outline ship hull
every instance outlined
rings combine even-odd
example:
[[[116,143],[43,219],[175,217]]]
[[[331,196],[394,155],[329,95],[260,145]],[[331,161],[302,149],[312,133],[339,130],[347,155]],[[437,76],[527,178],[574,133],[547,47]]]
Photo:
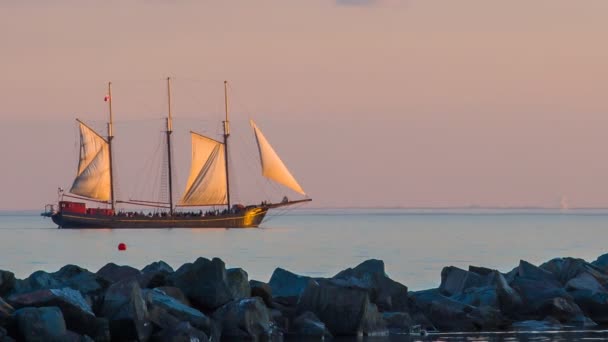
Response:
[[[52,220],[61,228],[66,229],[143,229],[166,228],[248,228],[259,227],[269,209],[265,207],[256,207],[254,208],[248,208],[237,213],[233,213],[211,216],[181,216],[161,217],[141,215],[130,217],[118,215],[113,216],[58,212],[51,216]]]

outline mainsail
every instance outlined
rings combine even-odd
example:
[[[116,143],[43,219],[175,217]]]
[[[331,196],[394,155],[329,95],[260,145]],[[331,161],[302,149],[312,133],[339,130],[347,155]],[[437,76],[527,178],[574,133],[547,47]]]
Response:
[[[93,130],[80,121],[78,121],[80,130],[80,156],[77,175],[70,190],[71,193],[93,199],[104,201],[109,201],[111,196],[110,155],[109,145],[107,141]]]
[[[275,181],[303,195],[306,195],[304,191],[287,168],[254,122],[251,119],[250,122],[253,128],[258,146],[262,168],[262,175]]]
[[[225,153],[224,144],[210,138],[192,132],[192,155],[191,168],[189,177],[184,194],[179,205],[186,206],[222,205],[227,203],[226,167],[225,166]]]

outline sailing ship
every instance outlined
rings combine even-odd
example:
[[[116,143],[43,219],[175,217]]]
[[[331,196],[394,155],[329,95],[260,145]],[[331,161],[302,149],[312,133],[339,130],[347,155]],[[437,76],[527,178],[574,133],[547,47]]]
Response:
[[[230,128],[228,117],[228,90],[226,80],[224,84],[225,116],[223,123],[223,142],[191,131],[192,149],[191,168],[184,193],[178,203],[174,204],[171,157],[171,137],[173,130],[171,107],[171,79],[167,77],[168,114],[166,121],[166,143],[167,151],[168,203],[138,200],[121,201],[115,199],[112,150],[113,134],[113,121],[111,83],[108,83],[108,94],[105,99],[108,103],[109,119],[107,126],[107,137],[104,137],[83,122],[77,119],[80,135],[80,154],[77,175],[67,195],[61,189],[57,207],[48,204],[43,215],[50,217],[61,228],[240,228],[257,227],[261,224],[269,210],[309,201],[310,199],[279,157],[256,124],[250,120],[257,144],[263,176],[302,195],[304,199],[288,200],[286,196],[279,202],[271,202],[263,201],[259,204],[244,205],[232,203],[230,196],[229,165],[228,160]],[[142,213],[116,211],[116,203],[123,203],[161,208],[162,212]],[[177,209],[185,207],[216,207],[226,208],[222,210],[192,211],[186,213]],[[85,201],[90,202],[104,203],[107,208],[96,208],[88,207]]]

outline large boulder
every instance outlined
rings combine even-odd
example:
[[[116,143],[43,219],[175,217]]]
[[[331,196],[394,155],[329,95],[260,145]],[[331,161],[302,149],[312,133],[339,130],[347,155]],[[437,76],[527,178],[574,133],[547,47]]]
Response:
[[[540,266],[542,268],[554,274],[559,281],[563,284],[567,284],[571,280],[585,273],[589,274],[595,278],[604,286],[608,285],[608,274],[601,268],[585,261],[581,259],[569,258],[556,258]]]
[[[411,296],[416,310],[420,310],[433,324],[437,329],[445,331],[469,331],[492,330],[500,329],[508,325],[508,321],[501,315],[500,311],[494,308],[486,306],[476,307],[459,302],[451,298],[442,295],[438,289],[414,292]]]
[[[15,308],[32,307],[58,307],[62,312],[67,328],[75,332],[92,336],[97,335],[97,319],[90,306],[83,297],[79,291],[68,288],[59,289],[41,290],[28,293],[15,295],[8,298],[10,302]]]
[[[272,288],[266,283],[260,281],[254,280],[249,280],[249,284],[251,291],[251,297],[259,297],[263,300],[267,307],[272,307]]]
[[[442,294],[450,296],[463,293],[467,289],[484,286],[485,282],[483,277],[476,273],[468,271],[452,266],[442,268],[441,277],[441,283],[439,289]]]
[[[65,322],[61,310],[57,307],[43,307],[39,308],[27,307],[15,311],[15,315],[17,323],[18,339],[29,342],[39,342],[46,341],[53,342],[65,341],[67,333]]]
[[[68,287],[80,291],[84,296],[96,299],[101,296],[110,283],[96,274],[78,266],[72,265],[66,265],[56,272],[51,274],[54,278],[62,283],[64,287]]]
[[[171,324],[164,324],[167,320],[162,318],[167,314],[173,317],[179,322],[187,322],[195,328],[204,332],[209,336],[211,336],[213,331],[213,324],[209,317],[197,310],[188,306],[169,296],[165,293],[158,289],[144,291],[144,295],[150,315],[150,319],[158,326],[162,328],[168,328]]]
[[[550,316],[562,323],[568,323],[577,325],[580,324],[585,324],[584,314],[579,306],[571,299],[557,297],[546,301],[536,310],[537,318]]]
[[[576,304],[581,308],[583,312],[595,322],[602,325],[608,324],[608,293],[604,292],[596,292],[589,290],[581,290],[570,291],[569,294],[573,297]]]
[[[174,272],[173,268],[169,265],[163,261],[162,260],[160,261],[154,262],[144,267],[141,271],[142,274],[161,272],[169,274]]]
[[[300,297],[297,308],[299,313],[308,311],[312,312],[320,318],[334,336],[345,335],[387,335],[388,331],[385,323],[375,304],[370,301],[368,290],[361,288],[344,286],[334,280],[319,280],[317,281],[311,281]]]
[[[9,293],[13,289],[15,282],[15,277],[13,273],[9,271],[0,270],[0,296],[3,296]]]
[[[587,272],[582,272],[575,277],[571,279],[567,282],[565,286],[567,291],[574,291],[581,290],[586,291],[584,290],[590,291],[594,293],[608,293],[608,290],[591,274]]]
[[[63,287],[63,282],[57,279],[51,274],[44,271],[36,271],[27,278],[22,280],[15,280],[14,287],[10,294],[17,294],[31,292],[44,289],[48,289],[59,288]]]
[[[344,285],[348,285],[360,287],[366,289],[369,294],[371,302],[377,305],[380,311],[406,311],[408,307],[408,291],[407,287],[389,278],[385,272],[384,262],[382,260],[370,259],[360,264],[354,268],[350,268],[342,271],[333,277],[334,280],[341,280],[345,282]]]
[[[181,289],[178,288],[173,286],[164,286],[155,288],[161,291],[167,295],[173,298],[179,302],[187,306],[192,306],[190,302]]]
[[[306,311],[292,321],[291,329],[290,334],[294,335],[300,338],[316,338],[322,340],[326,338],[331,338],[331,334],[323,322],[321,322],[317,316],[313,312]]]
[[[196,307],[207,310],[214,310],[234,299],[233,288],[232,289],[228,279],[224,262],[217,258],[210,260],[200,257],[193,263],[188,263],[183,265],[169,277],[172,284],[181,289],[188,298]]]
[[[113,263],[109,263],[98,270],[96,274],[105,280],[110,283],[114,283],[122,281],[128,281],[136,279],[141,276],[141,272],[137,269],[130,266],[122,265],[117,265]]]
[[[232,268],[227,270],[226,269],[226,274],[228,283],[233,299],[237,299],[246,298],[251,296],[251,289],[248,280],[248,276],[247,272],[240,268]]]
[[[281,268],[276,268],[273,273],[268,284],[272,290],[273,299],[282,304],[292,305],[297,303],[298,299],[311,280],[310,277],[298,275]]]
[[[482,287],[478,287],[468,288],[458,294],[449,297],[459,302],[469,305],[477,307],[484,306],[497,307],[499,306],[498,293],[497,289],[493,286],[486,286]]]
[[[108,318],[109,322],[112,339],[135,339],[140,341],[144,341],[148,339],[152,332],[152,325],[149,320],[147,307],[138,284],[134,279],[130,281],[119,282],[110,286],[106,292],[102,308],[102,316]]]
[[[502,312],[508,315],[519,312],[524,305],[523,300],[518,292],[509,285],[505,277],[498,271],[494,271],[488,275],[488,280],[491,285],[495,287],[498,301],[498,306]]]
[[[560,287],[561,283],[559,282],[557,277],[552,273],[523,260],[520,260],[520,263],[517,269],[516,278],[521,278],[529,280],[533,280],[546,283],[554,286],[555,287]]]
[[[259,297],[255,297],[236,300],[228,303],[216,310],[213,315],[213,319],[219,322],[222,328],[221,332],[222,340],[251,340],[255,341],[262,340],[278,340],[282,339],[282,334],[272,322],[269,311]]]
[[[521,311],[521,314],[533,314],[546,302],[558,297],[569,299],[572,297],[559,285],[555,282],[523,278],[516,278],[510,285],[519,293],[523,300],[524,306]]]
[[[608,253],[598,257],[595,261],[592,262],[593,265],[598,267],[604,271],[604,272],[608,272]]]

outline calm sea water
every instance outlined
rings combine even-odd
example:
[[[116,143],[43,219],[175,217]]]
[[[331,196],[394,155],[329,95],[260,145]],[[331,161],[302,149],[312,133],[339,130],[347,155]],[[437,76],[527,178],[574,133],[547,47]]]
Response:
[[[154,261],[163,260],[176,268],[199,257],[221,257],[229,267],[241,267],[249,273],[250,278],[267,281],[276,267],[282,267],[299,274],[314,276],[331,276],[343,269],[354,266],[370,257],[384,260],[388,275],[415,291],[439,285],[441,268],[450,265],[466,268],[470,264],[510,271],[522,258],[537,265],[554,257],[570,256],[592,261],[608,251],[608,210],[567,211],[535,210],[524,211],[504,210],[349,210],[297,210],[281,216],[271,216],[259,229],[162,229],[140,230],[58,230],[51,220],[34,213],[0,213],[0,269],[12,270],[18,277],[25,277],[37,270],[53,271],[70,262],[94,271],[109,262],[142,267]],[[116,246],[122,242],[128,246],[127,251],[119,252]]]
[[[296,210],[281,216],[271,216],[259,229],[163,229],[141,230],[60,230],[48,219],[40,217],[37,213],[0,213],[0,269],[10,270],[23,279],[36,270],[54,271],[71,262],[95,272],[108,262],[131,265],[140,268],[154,261],[163,260],[176,268],[199,257],[221,257],[229,267],[241,267],[249,273],[250,278],[268,281],[275,267],[282,267],[299,274],[314,276],[331,276],[343,269],[354,266],[370,257],[384,260],[389,276],[415,290],[438,287],[441,269],[449,265],[465,268],[469,265],[479,265],[509,272],[522,258],[537,265],[554,257],[570,256],[592,261],[608,251],[608,210],[553,211],[549,210],[349,210]],[[608,339],[606,331],[526,334],[443,334],[423,338],[391,337],[391,341],[443,340],[448,341],[567,341]],[[122,242],[128,245],[127,251],[119,252],[116,246]]]

